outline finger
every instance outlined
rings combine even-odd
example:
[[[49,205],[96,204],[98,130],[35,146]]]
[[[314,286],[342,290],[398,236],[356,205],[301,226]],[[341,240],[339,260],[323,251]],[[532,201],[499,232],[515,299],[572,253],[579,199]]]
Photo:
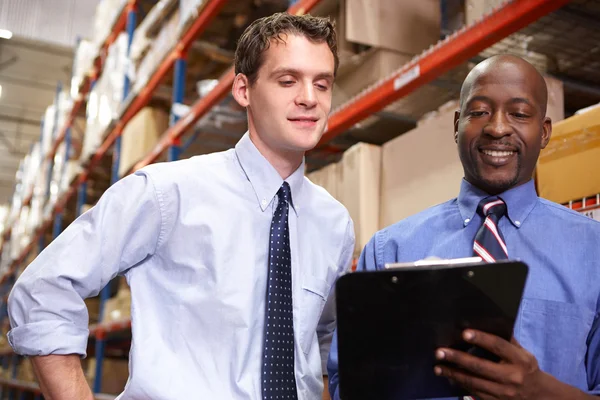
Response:
[[[468,329],[463,332],[463,339],[467,342],[473,344],[491,352],[499,356],[502,360],[506,360],[510,362],[514,362],[521,359],[520,349],[511,343],[497,336],[480,331]]]
[[[504,392],[504,388],[501,384],[479,377],[471,375],[467,372],[451,367],[443,365],[439,365],[435,367],[434,372],[437,376],[442,376],[454,381],[454,382],[468,391],[472,395],[484,399],[495,399],[500,398],[502,393]]]
[[[512,344],[518,348],[520,349],[524,349],[523,348],[520,344],[516,339],[514,336],[511,339],[511,344]]]
[[[444,348],[436,350],[436,359],[446,361],[474,375],[496,382],[504,382],[506,381],[502,378],[508,375],[507,365],[499,364],[461,351]]]

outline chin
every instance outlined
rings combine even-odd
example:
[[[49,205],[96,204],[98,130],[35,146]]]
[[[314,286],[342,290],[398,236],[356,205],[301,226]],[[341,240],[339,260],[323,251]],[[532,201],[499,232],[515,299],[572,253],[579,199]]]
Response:
[[[482,181],[485,190],[491,193],[497,194],[508,190],[515,186],[518,180],[516,176],[512,177],[482,177],[481,181]]]
[[[306,134],[299,137],[299,135],[295,134],[290,143],[291,147],[304,152],[309,151],[313,149],[318,145],[321,135],[314,133]]]

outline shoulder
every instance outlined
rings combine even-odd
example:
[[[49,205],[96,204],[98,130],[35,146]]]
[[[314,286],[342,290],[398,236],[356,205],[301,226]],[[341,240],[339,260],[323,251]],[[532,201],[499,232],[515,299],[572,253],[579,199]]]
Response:
[[[418,213],[403,219],[379,231],[375,235],[375,242],[381,246],[385,246],[389,241],[398,242],[405,242],[416,237],[418,238],[421,233],[430,233],[437,228],[442,228],[446,223],[450,217],[455,217],[459,212],[457,204],[456,198],[426,209]]]
[[[584,233],[587,235],[592,235],[597,238],[600,238],[600,222],[581,213],[572,210],[564,206],[542,198],[539,198],[536,212],[543,213],[543,217],[551,220],[552,223],[559,228],[565,231],[574,231]]]
[[[151,180],[158,190],[166,190],[180,185],[189,183],[193,181],[194,185],[211,183],[217,177],[223,177],[234,170],[229,167],[233,165],[235,154],[233,150],[226,151],[197,156],[186,159],[176,161],[151,164],[136,172],[136,174],[145,175]]]

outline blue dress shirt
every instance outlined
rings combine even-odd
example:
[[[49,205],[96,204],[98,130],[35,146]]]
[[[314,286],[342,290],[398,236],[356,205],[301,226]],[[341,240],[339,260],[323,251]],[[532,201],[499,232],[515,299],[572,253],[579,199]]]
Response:
[[[520,344],[537,358],[540,368],[563,382],[593,394],[600,394],[600,223],[547,200],[538,198],[533,181],[500,194],[507,205],[508,217],[500,220],[499,225],[507,244],[509,257],[520,259],[529,265],[530,271],[514,333]],[[483,220],[476,212],[477,205],[487,194],[463,180],[459,197],[410,217],[376,233],[366,246],[359,260],[358,270],[376,270],[391,262],[411,262],[431,256],[446,258],[471,257],[473,250],[473,240]],[[329,362],[330,392],[339,400],[337,343],[334,336]]]
[[[75,354],[85,355],[88,338],[88,315],[83,299],[94,295],[119,273],[126,276],[132,295],[132,340],[129,381],[119,399],[261,399],[261,375],[270,228],[277,201],[276,194],[284,180],[258,151],[246,134],[234,149],[171,163],[155,164],[121,180],[109,189],[95,207],[72,223],[20,276],[10,295],[9,310],[12,329],[8,336],[13,350],[22,355]],[[292,277],[295,372],[299,399],[313,400],[320,397],[323,389],[322,375],[335,323],[330,292],[336,278],[349,268],[354,246],[354,229],[347,210],[324,190],[305,179],[303,163],[287,180],[292,190],[292,204],[289,215]]]

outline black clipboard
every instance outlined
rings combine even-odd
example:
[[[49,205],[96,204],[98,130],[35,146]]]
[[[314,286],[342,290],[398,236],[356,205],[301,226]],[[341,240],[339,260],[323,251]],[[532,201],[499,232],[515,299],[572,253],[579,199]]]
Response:
[[[478,259],[426,261],[418,263],[386,265],[386,270],[350,273],[341,277],[336,284],[337,329],[340,393],[342,400],[362,400],[366,399],[391,400],[442,398],[469,395],[459,387],[450,385],[446,378],[434,376],[433,368],[438,363],[434,355],[437,347],[452,347],[494,360],[494,356],[463,341],[460,336],[465,328],[479,329],[510,340],[528,273],[528,266],[521,261],[505,261],[494,263],[483,263]]]

